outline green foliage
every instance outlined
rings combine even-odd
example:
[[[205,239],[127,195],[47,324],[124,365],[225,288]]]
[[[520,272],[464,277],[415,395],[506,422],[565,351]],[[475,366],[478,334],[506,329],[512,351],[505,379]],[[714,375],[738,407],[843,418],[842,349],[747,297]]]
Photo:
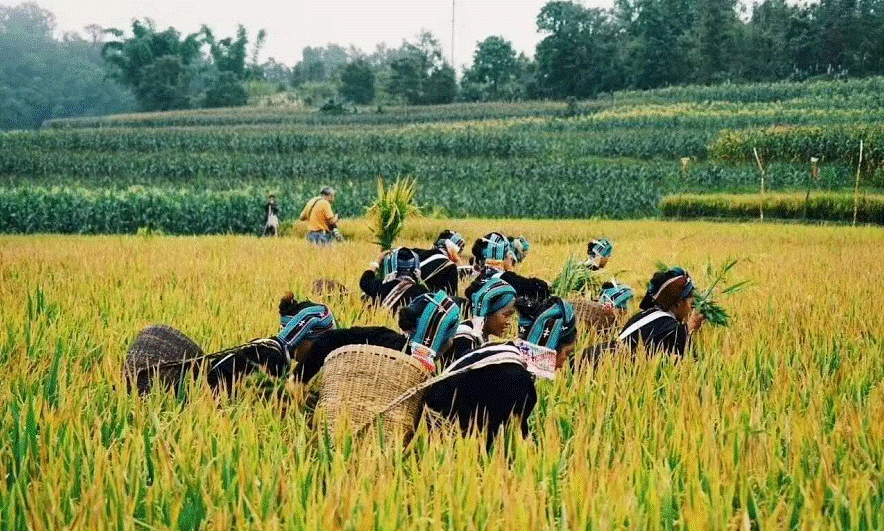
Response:
[[[111,82],[105,82],[104,64],[100,53],[101,45],[71,34],[59,39],[53,38],[54,16],[31,2],[15,6],[0,6],[0,112],[0,129],[36,129],[44,120],[77,116],[90,116],[128,111],[135,109],[135,101],[130,93]]]
[[[860,141],[863,141],[863,158],[865,167],[876,167],[884,163],[884,127],[880,123],[860,124],[852,123],[823,126],[776,126],[765,129],[729,130],[722,131],[710,148],[711,155],[717,159],[728,162],[754,162],[753,148],[756,148],[764,161],[804,162],[808,163],[813,156],[825,162],[836,162],[854,164],[858,161]]]
[[[706,271],[706,283],[708,287],[702,290],[698,289],[695,294],[695,309],[702,314],[711,325],[725,327],[730,324],[730,314],[716,301],[726,296],[739,292],[747,285],[749,281],[740,281],[723,286],[727,281],[732,270],[739,260],[729,260],[716,270],[712,266],[711,262],[707,262]]]
[[[722,218],[749,219],[758,218],[762,202],[761,194],[743,194],[739,195],[719,194],[689,195],[667,196],[662,199],[660,206],[662,216],[666,218],[694,219],[699,218]],[[777,193],[764,195],[764,218],[852,222],[854,207],[854,199],[851,194],[815,193],[808,200],[804,193],[786,194]],[[862,194],[857,205],[857,221],[861,223],[884,224],[884,195]]]
[[[363,59],[359,59],[348,64],[344,69],[341,75],[341,86],[340,91],[342,96],[351,102],[362,105],[370,104],[374,100],[375,94],[375,76],[374,71],[370,64]]]
[[[578,258],[571,256],[564,263],[560,272],[553,281],[551,285],[551,290],[554,295],[565,298],[574,293],[596,293],[600,288],[602,283],[599,281],[594,272],[587,268]]]
[[[371,231],[382,251],[388,251],[392,249],[394,242],[404,228],[405,220],[420,213],[414,201],[417,185],[416,180],[412,178],[397,179],[390,187],[385,187],[383,179],[378,179],[377,186],[377,197],[366,212],[366,216],[373,221]]]
[[[249,94],[245,87],[239,82],[234,74],[230,72],[221,72],[219,76],[206,92],[202,106],[206,108],[229,107],[233,107],[242,106],[248,103]]]

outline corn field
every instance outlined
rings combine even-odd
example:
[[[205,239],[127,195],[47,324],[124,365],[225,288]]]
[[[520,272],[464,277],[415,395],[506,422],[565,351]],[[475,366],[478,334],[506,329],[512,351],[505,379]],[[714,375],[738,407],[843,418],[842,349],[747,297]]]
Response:
[[[215,398],[204,384],[195,382],[185,402],[158,390],[143,399],[127,394],[120,370],[128,342],[147,324],[161,322],[180,328],[209,352],[277,332],[276,301],[288,289],[305,298],[313,278],[334,278],[357,292],[357,277],[377,253],[365,219],[343,224],[351,241],[331,248],[314,248],[299,238],[116,236],[0,236],[0,362],[5,376],[0,387],[0,528],[7,530],[90,529],[256,529],[329,530],[471,529],[814,530],[880,529],[884,524],[884,314],[878,306],[884,283],[880,265],[884,229],[628,221],[420,220],[407,224],[400,243],[425,246],[445,227],[462,232],[468,241],[492,229],[528,237],[533,248],[521,272],[551,280],[569,255],[583,253],[587,240],[604,234],[617,244],[609,268],[641,295],[656,260],[683,265],[701,281],[704,265],[741,257],[738,274],[753,286],[724,302],[734,319],[730,328],[701,329],[692,356],[677,364],[663,359],[607,359],[597,370],[565,368],[553,382],[540,382],[528,440],[509,432],[488,452],[482,439],[423,427],[405,449],[381,440],[377,433],[361,439],[312,427],[299,401],[300,389],[279,386],[268,396],[266,380],[256,377],[242,382],[234,398]],[[391,316],[362,309],[357,293],[328,300],[341,324],[394,324]],[[578,338],[578,351],[600,339],[583,331]]]

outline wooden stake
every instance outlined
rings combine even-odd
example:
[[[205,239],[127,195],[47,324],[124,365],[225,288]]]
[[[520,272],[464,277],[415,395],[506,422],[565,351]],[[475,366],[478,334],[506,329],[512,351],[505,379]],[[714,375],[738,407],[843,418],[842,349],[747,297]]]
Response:
[[[759,169],[761,177],[760,182],[761,180],[760,190],[761,198],[759,207],[760,213],[760,221],[764,222],[764,197],[765,189],[764,185],[765,181],[765,171],[762,163],[758,154],[757,149],[753,146],[753,151],[755,159]]]
[[[861,171],[861,168],[863,156],[863,141],[862,138],[860,142],[859,161],[858,166],[856,174],[854,194],[854,204],[853,221],[852,225],[856,226],[857,217],[858,209],[858,194]]]

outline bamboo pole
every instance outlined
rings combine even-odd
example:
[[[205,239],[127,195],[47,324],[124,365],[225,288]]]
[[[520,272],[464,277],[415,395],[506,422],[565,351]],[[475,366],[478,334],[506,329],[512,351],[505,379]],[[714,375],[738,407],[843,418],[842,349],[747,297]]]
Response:
[[[761,198],[759,206],[760,216],[760,221],[764,222],[764,205],[765,183],[765,170],[758,154],[757,149],[753,146],[753,153],[761,175],[760,182],[760,192]]]
[[[854,199],[853,226],[857,226],[856,225],[858,210],[858,195],[861,170],[863,155],[863,141],[862,138],[860,142],[859,161],[855,180]]]

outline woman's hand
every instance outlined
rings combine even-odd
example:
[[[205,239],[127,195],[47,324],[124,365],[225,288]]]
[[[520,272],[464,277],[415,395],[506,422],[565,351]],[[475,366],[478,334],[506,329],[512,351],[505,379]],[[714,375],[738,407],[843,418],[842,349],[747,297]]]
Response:
[[[687,326],[689,333],[694,333],[699,330],[706,319],[705,316],[698,311],[694,310],[688,320]]]

